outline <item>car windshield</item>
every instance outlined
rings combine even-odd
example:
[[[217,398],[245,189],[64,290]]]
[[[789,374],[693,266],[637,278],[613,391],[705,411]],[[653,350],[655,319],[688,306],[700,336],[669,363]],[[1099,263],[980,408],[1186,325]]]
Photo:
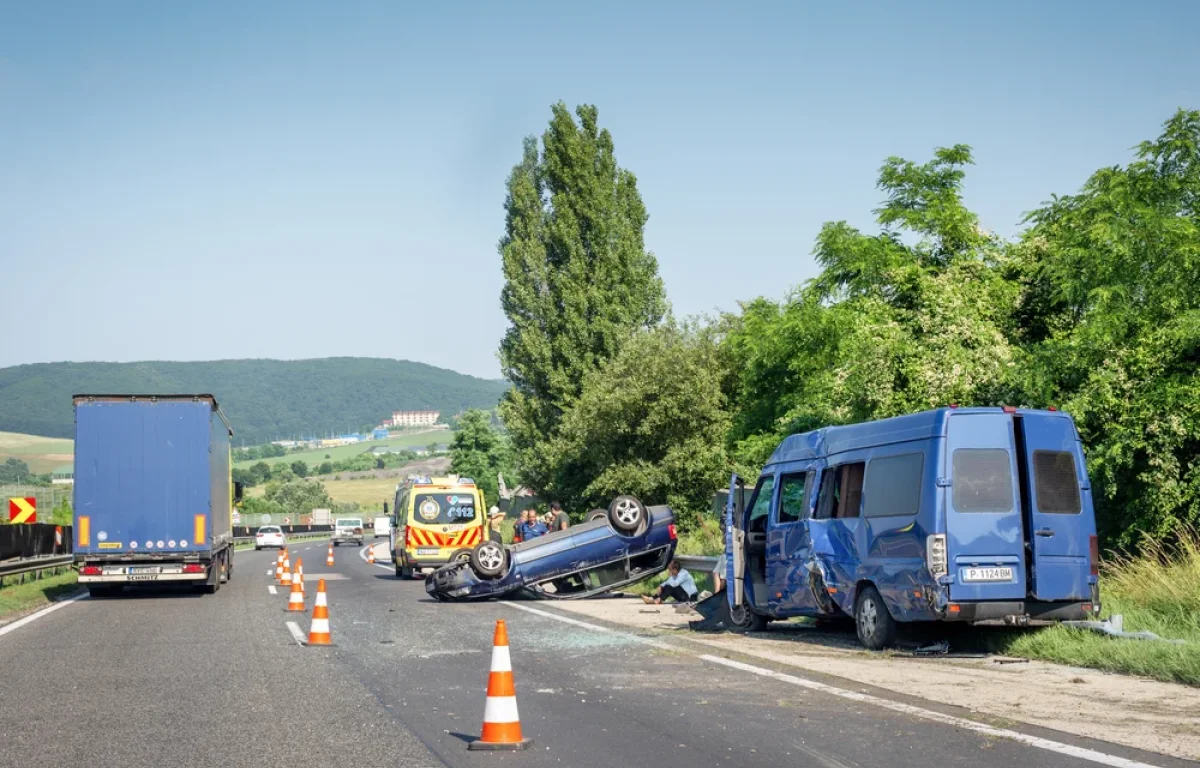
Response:
[[[450,492],[440,493],[420,493],[416,495],[413,503],[412,522],[419,524],[440,525],[469,523],[475,520],[477,513],[474,494],[462,494]]]
[[[276,534],[282,531],[277,527],[264,527],[259,529],[258,533],[271,534]]]

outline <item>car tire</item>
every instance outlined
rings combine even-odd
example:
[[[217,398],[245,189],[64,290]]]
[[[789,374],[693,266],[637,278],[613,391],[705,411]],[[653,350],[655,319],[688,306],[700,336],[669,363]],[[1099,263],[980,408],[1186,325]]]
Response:
[[[895,638],[896,624],[875,586],[868,585],[859,592],[855,604],[855,621],[856,633],[861,644],[871,650],[881,650],[892,645]]]
[[[742,606],[729,608],[730,630],[737,632],[761,632],[767,627],[767,619],[756,613],[744,602]]]
[[[489,540],[485,540],[472,549],[470,553],[470,564],[475,573],[482,578],[489,579],[497,578],[504,573],[507,562],[507,554],[503,546]]]
[[[470,563],[471,553],[471,549],[460,549],[452,553],[449,559],[448,563],[465,562]]]
[[[588,513],[586,520],[590,522],[600,519],[608,519],[608,513],[605,509],[597,508]]]
[[[609,521],[613,528],[619,532],[629,535],[636,533],[644,524],[647,518],[646,508],[637,497],[629,495],[619,495],[611,502],[608,508]]]

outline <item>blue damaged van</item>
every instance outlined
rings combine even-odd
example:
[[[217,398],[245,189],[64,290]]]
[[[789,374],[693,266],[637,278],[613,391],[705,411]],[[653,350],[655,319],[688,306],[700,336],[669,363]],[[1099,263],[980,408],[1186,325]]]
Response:
[[[743,631],[763,628],[768,620],[798,617],[853,617],[861,643],[876,650],[892,644],[898,622],[999,620],[1019,626],[1032,621],[1083,619],[1099,613],[1098,550],[1091,492],[1078,432],[1069,415],[1051,410],[951,407],[860,424],[829,427],[785,438],[770,457],[745,508],[738,504],[740,480],[735,474],[726,511],[727,594],[732,628]]]

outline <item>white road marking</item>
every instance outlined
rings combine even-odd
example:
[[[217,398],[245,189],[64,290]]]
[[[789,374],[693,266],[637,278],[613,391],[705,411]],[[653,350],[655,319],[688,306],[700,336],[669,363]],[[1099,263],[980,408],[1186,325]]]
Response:
[[[3,636],[42,617],[80,600],[87,599],[88,594],[83,594],[74,597],[59,601],[43,609],[23,618],[6,625],[0,627],[0,636]]]
[[[377,563],[373,563],[376,567],[391,571],[395,567],[390,563],[391,554],[390,549],[381,556],[377,551],[376,556]],[[365,562],[367,561],[367,549],[371,547],[382,546],[388,547],[388,542],[382,542],[378,544],[369,544],[360,549],[358,553],[361,559]],[[389,561],[385,563],[377,562],[381,559]]]
[[[275,571],[271,570],[269,570],[266,572],[268,576],[273,576],[275,575]]]
[[[269,585],[268,588],[270,594],[274,595],[278,594],[277,589],[274,585]]]
[[[550,612],[511,602],[507,606],[593,631],[619,635],[650,645],[688,654],[706,662],[720,665],[864,704],[869,704],[903,714],[999,738],[1007,739],[1040,749],[1116,768],[1158,768],[1150,764],[993,726],[864,693],[849,690],[733,660],[694,651],[687,648],[555,614]]]
[[[304,634],[296,622],[292,621],[287,621],[286,625],[289,631],[298,645],[304,646],[306,639]]]

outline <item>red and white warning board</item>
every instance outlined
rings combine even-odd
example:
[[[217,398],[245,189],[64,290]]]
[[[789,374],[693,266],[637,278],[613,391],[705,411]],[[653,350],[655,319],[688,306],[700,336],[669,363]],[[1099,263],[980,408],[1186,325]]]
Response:
[[[36,498],[28,497],[9,497],[9,522],[14,524],[27,523],[37,523],[36,510]]]

